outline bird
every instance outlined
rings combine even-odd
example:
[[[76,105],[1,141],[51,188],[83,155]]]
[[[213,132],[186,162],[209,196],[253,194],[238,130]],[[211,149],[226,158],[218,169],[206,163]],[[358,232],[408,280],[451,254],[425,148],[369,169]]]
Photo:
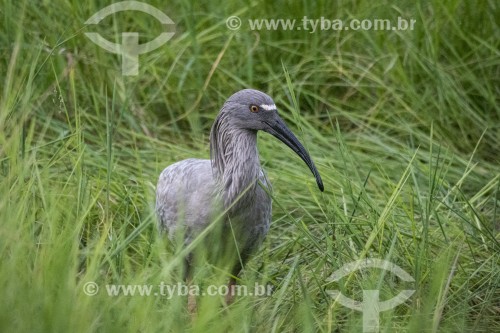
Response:
[[[222,106],[211,128],[210,135],[210,159],[199,159],[191,158],[174,163],[164,169],[159,176],[156,193],[156,211],[160,231],[167,233],[170,239],[180,241],[181,246],[187,246],[221,215],[219,227],[210,232],[211,236],[206,238],[199,252],[193,251],[185,257],[184,279],[191,280],[198,253],[207,260],[225,264],[230,274],[229,286],[235,285],[237,276],[251,256],[260,246],[269,230],[272,215],[271,184],[261,165],[257,145],[257,131],[263,131],[269,133],[289,147],[304,161],[314,176],[319,190],[324,192],[324,186],[320,175],[308,152],[280,117],[275,103],[271,97],[260,91],[252,89],[243,89],[230,96]],[[226,303],[232,302],[231,297],[226,297]]]

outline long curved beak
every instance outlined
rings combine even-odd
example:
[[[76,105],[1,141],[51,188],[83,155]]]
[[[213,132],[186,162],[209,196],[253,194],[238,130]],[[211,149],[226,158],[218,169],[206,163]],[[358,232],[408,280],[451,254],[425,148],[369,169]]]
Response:
[[[288,128],[282,119],[278,115],[273,122],[264,122],[267,126],[264,130],[272,135],[278,139],[292,149],[307,165],[315,177],[317,184],[318,188],[323,192],[324,190],[324,186],[320,175],[318,171],[310,157],[307,151],[300,142],[295,136]]]

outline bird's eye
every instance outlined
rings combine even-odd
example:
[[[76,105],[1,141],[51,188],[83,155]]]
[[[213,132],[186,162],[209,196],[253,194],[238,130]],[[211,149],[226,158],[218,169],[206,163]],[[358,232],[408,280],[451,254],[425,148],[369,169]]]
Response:
[[[259,111],[259,107],[256,105],[251,105],[250,107],[250,111],[254,113],[260,112]]]

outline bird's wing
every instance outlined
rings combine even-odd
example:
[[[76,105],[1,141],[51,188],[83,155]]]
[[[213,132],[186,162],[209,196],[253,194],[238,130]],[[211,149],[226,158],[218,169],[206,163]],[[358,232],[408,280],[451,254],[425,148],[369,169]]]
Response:
[[[156,210],[159,220],[160,228],[166,230],[171,237],[181,225],[188,228],[188,232],[193,232],[197,229],[203,229],[215,215],[217,210],[217,205],[214,201],[218,199],[216,186],[212,173],[211,164],[209,160],[194,159],[187,159],[171,165],[164,170],[160,175],[157,187],[156,200]]]

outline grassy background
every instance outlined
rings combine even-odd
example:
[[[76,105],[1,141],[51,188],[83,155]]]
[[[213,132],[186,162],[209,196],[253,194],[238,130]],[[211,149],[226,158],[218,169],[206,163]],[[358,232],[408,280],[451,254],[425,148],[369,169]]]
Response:
[[[381,332],[492,332],[500,330],[499,263],[500,110],[498,101],[500,74],[498,6],[494,1],[352,1],[287,3],[232,2],[194,5],[187,1],[149,2],[167,14],[176,24],[176,36],[164,46],[140,57],[140,75],[133,77],[120,76],[121,59],[91,43],[82,33],[95,30],[111,41],[122,31],[141,31],[141,41],[151,40],[162,30],[158,22],[143,13],[120,13],[91,28],[82,23],[109,2],[89,1],[3,1],[0,7],[0,233],[1,273],[0,331],[7,332],[171,331],[214,332],[361,332],[362,315],[341,305],[325,292],[338,288],[347,296],[362,300],[361,288],[381,289],[381,299],[390,299],[402,289],[416,289],[415,294],[402,305],[381,314]],[[225,311],[218,296],[201,298],[199,315],[192,320],[185,310],[185,297],[107,296],[104,284],[176,284],[179,278],[175,251],[157,234],[153,210],[156,179],[162,169],[172,162],[190,157],[208,158],[208,135],[212,121],[225,99],[238,89],[253,86],[273,96],[285,120],[309,150],[325,182],[325,193],[320,193],[305,165],[288,149],[268,135],[260,135],[259,146],[262,161],[274,186],[274,221],[265,244],[242,276],[241,284],[251,286],[255,282],[275,288],[271,297],[241,297]],[[398,16],[417,19],[414,31],[250,31],[247,20],[262,18],[386,18],[394,22]],[[379,270],[363,270],[336,283],[328,277],[342,265],[367,256],[395,262],[416,279],[409,285]],[[244,25],[234,34],[224,23],[229,15],[239,15]],[[102,286],[97,296],[85,296],[82,287],[90,280]],[[222,273],[206,279],[206,284],[228,278]],[[298,99],[295,107],[290,88]],[[284,67],[291,78],[287,85]]]

